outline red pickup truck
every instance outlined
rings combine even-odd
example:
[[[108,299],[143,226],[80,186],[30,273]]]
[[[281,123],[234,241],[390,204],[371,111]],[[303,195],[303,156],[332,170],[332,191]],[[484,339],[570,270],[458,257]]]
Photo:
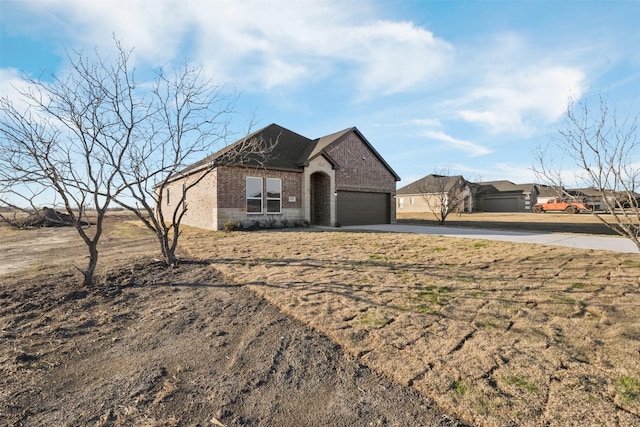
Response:
[[[554,198],[547,201],[548,202],[536,203],[531,210],[535,213],[540,213],[548,211],[563,211],[570,214],[574,214],[580,212],[586,211],[590,211],[591,207],[585,202],[569,201],[565,199],[558,198]]]

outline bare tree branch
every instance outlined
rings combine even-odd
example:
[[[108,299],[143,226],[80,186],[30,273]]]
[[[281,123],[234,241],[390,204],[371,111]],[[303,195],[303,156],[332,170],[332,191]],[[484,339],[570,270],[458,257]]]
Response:
[[[633,115],[631,110],[623,114],[609,104],[606,98],[600,95],[596,107],[587,100],[577,101],[570,98],[563,123],[558,130],[559,136],[552,139],[550,143],[543,147],[538,147],[534,155],[534,164],[533,169],[538,179],[548,184],[564,189],[565,181],[570,178],[568,167],[574,169],[573,180],[579,185],[589,188],[598,193],[604,208],[604,212],[593,211],[594,215],[606,226],[620,235],[630,239],[640,248],[640,171],[640,139],[638,135],[638,114]]]
[[[131,51],[125,51],[117,41],[118,52],[114,58],[103,58],[97,53],[90,57],[81,52],[67,52],[70,70],[62,76],[52,76],[52,82],[47,82],[24,76],[30,87],[19,92],[28,107],[18,110],[8,98],[0,99],[0,167],[3,171],[1,177],[0,204],[35,208],[36,198],[47,193],[60,202],[70,220],[87,246],[90,255],[87,268],[77,268],[83,273],[83,285],[93,285],[98,258],[98,243],[103,231],[103,221],[113,198],[125,189],[119,173],[124,156],[132,142],[133,132],[141,119],[145,119],[144,106],[134,93],[136,85],[128,65]],[[90,207],[95,214],[91,228],[86,227],[85,216]],[[134,117],[133,110],[143,110]]]
[[[153,113],[144,128],[146,132],[138,132],[134,143],[129,146],[124,163],[119,169],[120,179],[126,186],[126,191],[114,199],[116,203],[132,212],[157,236],[162,254],[167,265],[175,266],[178,262],[176,250],[181,232],[180,228],[182,220],[188,209],[187,194],[216,168],[225,165],[240,165],[251,161],[257,164],[263,162],[274,145],[259,138],[246,138],[221,150],[214,156],[209,156],[212,147],[223,147],[231,135],[229,128],[230,117],[238,97],[226,95],[223,86],[218,86],[203,76],[201,67],[194,67],[186,63],[179,69],[173,69],[170,73],[160,69],[154,84],[149,104]],[[183,179],[182,192],[177,203],[170,209],[163,203],[167,188],[177,179]]]
[[[428,176],[422,181],[419,187],[419,192],[424,200],[429,210],[434,213],[439,224],[444,224],[448,215],[453,212],[461,212],[465,207],[465,200],[469,197],[465,190],[467,187],[467,183],[462,176],[450,176],[449,168],[439,168],[435,173]]]

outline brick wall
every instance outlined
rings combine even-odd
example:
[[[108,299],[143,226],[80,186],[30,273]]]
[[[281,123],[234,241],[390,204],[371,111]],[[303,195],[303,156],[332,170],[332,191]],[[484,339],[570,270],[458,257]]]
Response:
[[[434,195],[412,194],[414,195],[397,195],[396,199],[397,203],[397,213],[432,213],[437,211],[439,212],[441,197]],[[427,203],[425,197],[429,199]],[[411,203],[411,199],[413,199],[413,203]],[[401,205],[401,200],[402,202],[402,208]]]
[[[354,131],[344,136],[340,141],[327,149],[327,153],[340,165],[335,172],[336,191],[349,191],[382,192],[390,194],[389,206],[391,223],[396,223],[396,211],[395,192],[396,182],[395,177],[367,145]]]
[[[332,146],[326,151],[340,166],[336,173],[336,190],[355,191],[388,192],[394,193],[396,184],[395,178],[386,167],[358,136],[355,132],[346,135],[339,143]]]
[[[216,202],[215,184],[216,180],[217,170],[213,170],[202,179],[198,184],[187,191],[186,200],[186,204],[187,210],[181,222],[182,224],[206,229],[212,229],[215,223],[214,210]],[[164,216],[166,221],[170,221],[174,211],[180,212],[183,207],[181,200],[183,193],[184,185],[189,185],[202,176],[199,174],[195,174],[182,179],[174,181],[168,185],[163,196],[162,207]],[[170,193],[170,197],[168,201],[166,192],[167,188]]]
[[[218,175],[218,190],[217,194],[218,204],[216,215],[217,229],[222,229],[228,220],[237,221],[246,224],[256,220],[264,222],[272,218],[279,222],[286,218],[290,222],[304,219],[302,195],[302,173],[283,171],[236,167],[220,167]],[[275,178],[282,179],[282,206],[280,214],[247,214],[246,209],[246,177]],[[263,180],[263,206],[266,211],[266,180]]]

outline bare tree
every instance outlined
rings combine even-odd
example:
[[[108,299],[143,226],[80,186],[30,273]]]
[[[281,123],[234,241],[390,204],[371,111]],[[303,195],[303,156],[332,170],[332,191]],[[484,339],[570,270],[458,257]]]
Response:
[[[212,148],[223,146],[231,134],[229,130],[230,115],[233,111],[236,98],[224,94],[223,87],[215,85],[202,75],[202,69],[185,63],[181,69],[174,69],[168,75],[164,70],[160,71],[153,85],[151,102],[154,114],[148,125],[149,131],[137,138],[128,151],[124,166],[120,168],[121,180],[126,183],[126,191],[114,199],[116,203],[134,213],[157,237],[165,263],[171,266],[178,265],[176,250],[181,232],[181,222],[188,209],[188,192],[196,186],[218,166],[227,165],[261,164],[275,144],[258,137],[248,137],[205,158]],[[170,208],[163,202],[172,183],[180,181],[182,185]],[[201,160],[189,166],[196,159]]]
[[[589,100],[578,101],[570,99],[558,137],[554,137],[548,145],[538,148],[535,157],[534,171],[539,179],[550,185],[564,188],[565,180],[570,178],[568,168],[574,169],[573,180],[579,185],[593,189],[599,194],[604,210],[604,214],[594,210],[593,214],[605,225],[619,235],[630,238],[640,250],[640,207],[639,203],[640,177],[640,139],[638,135],[638,115],[631,114],[631,110],[623,114],[610,106],[605,98],[600,96],[597,105],[590,104]]]
[[[30,87],[20,92],[25,108],[18,108],[7,98],[0,99],[0,204],[17,207],[35,207],[36,196],[46,196],[60,203],[88,249],[89,260],[86,268],[77,267],[83,275],[83,284],[87,286],[93,284],[98,258],[98,244],[103,231],[103,221],[113,198],[125,188],[119,177],[124,155],[128,152],[137,122],[145,117],[145,112],[136,117],[133,112],[142,106],[134,95],[135,84],[132,79],[133,72],[128,69],[129,54],[120,48],[117,56],[111,59],[103,59],[97,54],[91,58],[80,52],[68,52],[70,70],[62,76],[51,76],[51,82],[25,77]],[[89,207],[95,210],[91,228],[86,226],[85,215]]]
[[[434,214],[437,220],[440,225],[444,224],[448,215],[453,212],[462,212],[465,207],[465,201],[468,197],[467,190],[468,184],[461,175],[450,176],[448,168],[440,168],[433,174],[429,175],[419,182],[418,190],[426,205]]]

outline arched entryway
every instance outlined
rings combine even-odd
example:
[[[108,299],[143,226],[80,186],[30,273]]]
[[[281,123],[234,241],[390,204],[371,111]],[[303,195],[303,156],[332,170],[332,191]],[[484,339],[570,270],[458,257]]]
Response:
[[[331,187],[330,182],[330,177],[322,172],[317,172],[310,175],[310,209],[311,223],[314,225],[325,225],[329,227],[331,219],[331,206],[330,191]]]

